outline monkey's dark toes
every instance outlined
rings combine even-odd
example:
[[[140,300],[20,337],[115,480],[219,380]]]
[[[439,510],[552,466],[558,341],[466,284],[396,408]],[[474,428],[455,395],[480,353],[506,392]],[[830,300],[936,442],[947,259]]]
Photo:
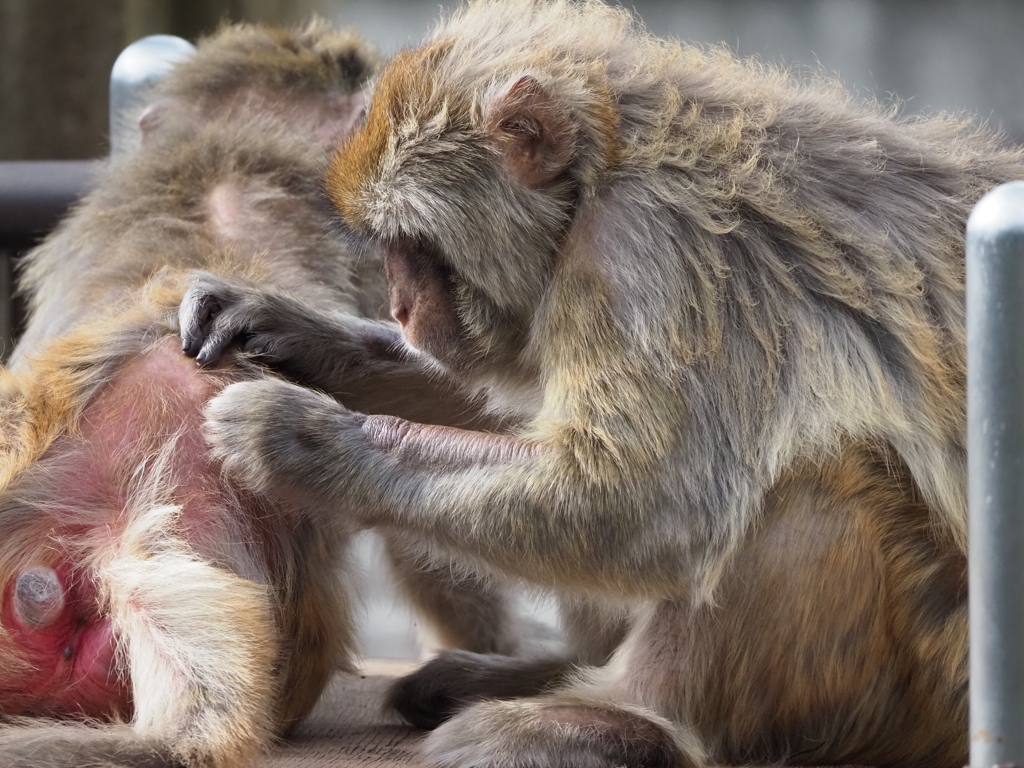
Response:
[[[459,701],[443,688],[438,687],[421,672],[415,672],[400,679],[390,687],[385,700],[385,707],[394,710],[406,721],[416,727],[428,730],[433,730],[457,713],[466,703]]]

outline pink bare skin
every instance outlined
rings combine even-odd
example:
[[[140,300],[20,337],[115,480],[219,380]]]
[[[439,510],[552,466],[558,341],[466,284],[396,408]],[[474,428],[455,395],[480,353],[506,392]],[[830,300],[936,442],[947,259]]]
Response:
[[[46,627],[33,627],[19,617],[13,601],[14,580],[6,586],[0,619],[11,639],[35,669],[15,681],[4,680],[0,685],[3,689],[20,687],[21,691],[10,702],[5,695],[0,708],[4,714],[34,714],[102,716],[112,714],[127,715],[130,709],[130,692],[125,680],[119,676],[115,662],[115,640],[109,620],[96,613],[95,586],[74,569],[67,560],[62,560],[54,570],[65,593],[63,608]]]
[[[133,499],[128,480],[139,465],[177,435],[164,471],[173,485],[171,501],[181,506],[176,533],[202,555],[214,561],[230,558],[237,524],[225,511],[246,515],[247,509],[239,509],[239,495],[227,486],[201,435],[203,405],[231,379],[221,371],[202,371],[181,355],[177,341],[168,337],[138,357],[130,358],[84,410],[77,434],[63,435],[49,449],[43,460],[52,462],[53,498],[60,500],[39,549],[46,561],[21,570],[3,586],[0,621],[9,641],[31,668],[0,669],[0,714],[130,718],[132,709],[131,680],[120,662],[117,633],[102,607],[93,569],[74,552],[92,553],[118,544]],[[15,595],[19,578],[34,572],[53,595],[49,602],[19,602]],[[63,546],[72,539],[75,547]]]

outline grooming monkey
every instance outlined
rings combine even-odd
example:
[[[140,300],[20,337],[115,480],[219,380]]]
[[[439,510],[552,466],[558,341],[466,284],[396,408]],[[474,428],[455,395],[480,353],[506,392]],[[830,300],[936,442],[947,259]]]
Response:
[[[516,437],[417,424],[394,417],[356,413],[315,392],[271,379],[230,385],[208,407],[207,431],[229,474],[247,487],[298,503],[334,505],[361,525],[407,530],[476,568],[514,575],[570,594],[639,606],[627,638],[606,667],[583,670],[537,698],[473,702],[427,738],[428,758],[439,766],[696,766],[711,762],[847,763],[952,768],[966,761],[965,374],[963,233],[969,209],[993,185],[1024,176],[1024,153],[957,118],[904,120],[877,104],[856,102],[831,80],[799,81],[769,66],[658,39],[633,25],[626,11],[590,1],[481,0],[452,15],[423,47],[397,55],[376,80],[366,123],[339,148],[326,178],[346,228],[384,247],[391,307],[411,351],[489,398],[492,409],[530,419]],[[398,689],[405,711],[430,710],[435,701],[483,699],[511,677],[538,691],[565,673],[549,666],[459,655],[440,658]],[[204,339],[186,306],[182,328],[194,344]],[[360,339],[335,328],[338,355]]]
[[[27,328],[0,380],[0,715],[0,765],[6,767],[247,766],[272,738],[307,713],[336,669],[350,668],[355,639],[349,601],[338,567],[351,527],[314,505],[285,509],[228,481],[201,438],[202,407],[225,383],[267,376],[253,352],[232,352],[219,365],[201,369],[180,354],[177,315],[189,269],[205,285],[228,280],[353,327],[377,317],[387,300],[377,252],[353,250],[335,233],[317,178],[334,145],[362,115],[362,86],[376,65],[375,55],[354,36],[317,23],[295,32],[235,26],[207,41],[161,85],[157,103],[142,116],[143,148],[106,169],[99,186],[48,240],[28,256],[21,281],[31,308]],[[374,361],[352,367],[340,396],[359,410],[383,409],[423,421],[483,428],[488,423],[471,401],[435,384],[423,366],[382,349]],[[400,573],[454,644],[486,651],[506,650],[507,617],[497,592],[482,580],[456,580],[440,565],[421,568],[415,551]],[[288,374],[311,387],[323,383],[293,365]],[[414,546],[395,536],[391,546],[403,554]]]

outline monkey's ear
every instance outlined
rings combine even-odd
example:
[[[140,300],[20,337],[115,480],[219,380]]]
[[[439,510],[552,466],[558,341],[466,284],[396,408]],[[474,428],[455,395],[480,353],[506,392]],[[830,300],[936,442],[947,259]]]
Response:
[[[487,108],[485,128],[491,139],[504,156],[509,173],[520,183],[530,187],[542,186],[557,177],[569,164],[573,158],[576,146],[576,128],[569,114],[533,76],[521,76],[505,92],[494,99]]]
[[[141,141],[144,144],[151,139],[154,132],[159,129],[160,124],[165,118],[170,106],[167,99],[161,99],[147,106],[138,119],[138,129]]]

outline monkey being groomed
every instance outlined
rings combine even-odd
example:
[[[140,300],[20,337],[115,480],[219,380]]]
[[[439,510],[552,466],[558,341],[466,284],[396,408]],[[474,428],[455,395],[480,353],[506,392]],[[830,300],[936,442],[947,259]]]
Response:
[[[240,488],[224,476],[201,436],[203,407],[227,383],[268,377],[253,350],[238,349],[203,369],[181,354],[177,316],[189,269],[206,286],[239,285],[354,328],[377,316],[387,302],[378,254],[354,250],[334,232],[317,177],[333,146],[363,114],[362,88],[376,66],[375,55],[353,35],[315,24],[297,33],[247,27],[227,28],[172,72],[141,119],[142,148],[107,168],[99,186],[25,262],[22,283],[31,308],[26,330],[0,380],[0,714],[0,764],[5,768],[148,766],[243,766],[312,707],[331,674],[351,666],[354,634],[340,563],[352,526],[315,505],[285,507]],[[391,538],[402,580],[453,645],[487,651],[506,650],[507,617],[491,585],[424,562],[413,543]],[[390,350],[386,338],[375,360],[353,366],[332,391],[361,410],[396,412],[433,423],[481,427],[489,423],[473,402],[436,384],[423,364]],[[295,380],[330,391],[323,361],[314,356],[285,371]]]
[[[429,762],[439,766],[688,766],[746,761],[952,768],[967,760],[965,378],[963,233],[968,211],[985,190],[1024,174],[1024,154],[985,130],[954,118],[903,120],[881,105],[856,102],[832,80],[798,80],[767,65],[657,39],[634,26],[626,11],[590,1],[481,0],[452,15],[425,46],[395,56],[376,80],[366,122],[340,147],[328,173],[328,189],[346,229],[384,247],[391,308],[410,350],[526,424],[515,437],[439,427],[350,411],[334,400],[277,379],[232,384],[210,402],[207,429],[228,473],[246,487],[297,504],[318,504],[357,524],[409,531],[456,560],[551,587],[564,594],[634,608],[631,629],[608,665],[567,674],[558,663],[444,655],[398,686],[394,699],[418,723],[452,716],[426,739]],[[186,305],[182,332],[212,359],[222,341],[198,329]],[[340,366],[358,336],[334,327],[332,365]],[[193,297],[218,299],[199,285]],[[309,323],[299,312],[287,327]]]

